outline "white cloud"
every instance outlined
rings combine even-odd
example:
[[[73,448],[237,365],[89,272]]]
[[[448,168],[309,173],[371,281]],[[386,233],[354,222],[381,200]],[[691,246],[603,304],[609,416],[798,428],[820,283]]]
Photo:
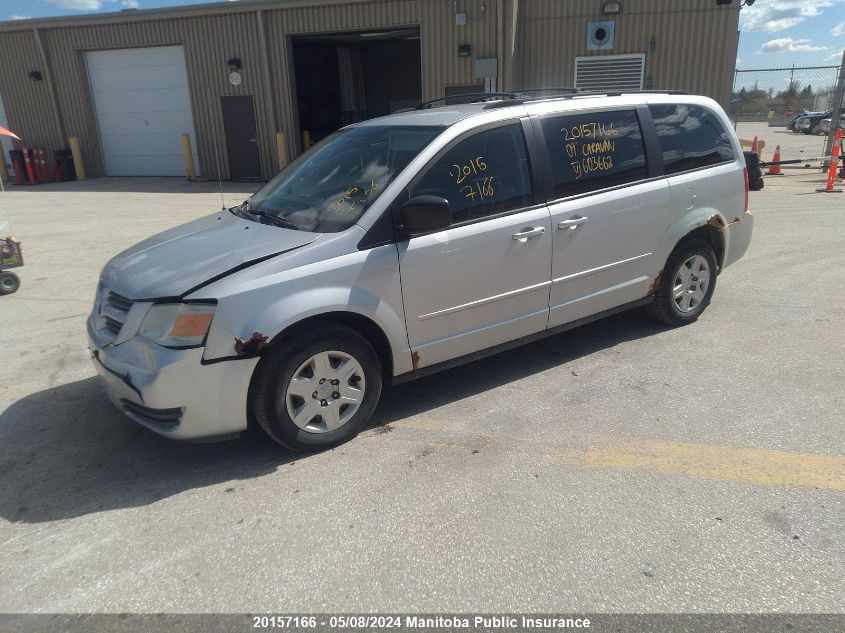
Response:
[[[742,60],[741,58],[737,57],[735,65],[738,66],[741,64]]]
[[[831,36],[838,36],[845,35],[845,21],[835,26],[831,31]]]
[[[811,45],[809,39],[794,39],[789,37],[785,37],[771,40],[761,45],[756,54],[768,54],[788,52],[796,53],[797,52],[808,52],[828,50],[828,47]]]
[[[138,0],[122,0],[121,3],[124,7],[132,9],[138,9],[140,5]]]
[[[761,1],[750,7],[744,7],[741,14],[742,20],[741,29],[748,31],[776,32],[798,25],[806,19],[821,15],[824,9],[839,4],[840,0],[781,0],[765,2]]]
[[[839,51],[834,53],[830,55],[823,60],[826,62],[837,62],[841,61],[844,50]]]
[[[15,14],[10,17],[10,20],[22,20],[31,19],[32,17],[33,16],[29,16],[19,15]]]
[[[82,10],[97,10],[101,9],[103,5],[101,0],[45,0],[49,3],[55,6],[63,9]]]

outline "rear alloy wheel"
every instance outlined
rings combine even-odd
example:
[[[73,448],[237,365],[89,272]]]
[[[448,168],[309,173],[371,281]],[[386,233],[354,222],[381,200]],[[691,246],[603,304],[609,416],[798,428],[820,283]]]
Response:
[[[0,295],[8,295],[17,291],[20,286],[20,279],[16,274],[9,272],[2,272],[0,275]]]
[[[367,424],[379,400],[382,384],[382,370],[378,355],[368,341],[352,329],[339,325],[327,324],[314,327],[302,335],[295,336],[274,346],[265,353],[256,369],[250,393],[250,408],[255,419],[274,440],[293,450],[316,450],[325,449],[351,439]]]
[[[699,240],[687,240],[678,245],[668,261],[660,280],[653,303],[647,306],[647,312],[658,320],[671,325],[683,325],[695,321],[709,304],[715,287],[717,270],[715,254],[709,243]]]

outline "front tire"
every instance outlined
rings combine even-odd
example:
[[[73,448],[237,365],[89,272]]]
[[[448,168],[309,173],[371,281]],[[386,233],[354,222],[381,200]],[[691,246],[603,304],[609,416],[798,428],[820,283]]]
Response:
[[[266,352],[256,369],[250,393],[250,404],[254,418],[272,439],[292,450],[309,451],[326,449],[352,439],[367,424],[377,406],[382,386],[382,370],[378,355],[366,339],[352,329],[339,325],[317,326],[303,335],[282,342]]]
[[[681,242],[672,253],[663,272],[652,304],[647,305],[646,309],[650,316],[664,323],[675,326],[685,325],[696,321],[709,304],[716,286],[717,266],[715,254],[710,244],[704,241],[691,239]]]
[[[9,272],[0,272],[0,295],[8,295],[17,291],[20,286],[20,279],[15,273]]]

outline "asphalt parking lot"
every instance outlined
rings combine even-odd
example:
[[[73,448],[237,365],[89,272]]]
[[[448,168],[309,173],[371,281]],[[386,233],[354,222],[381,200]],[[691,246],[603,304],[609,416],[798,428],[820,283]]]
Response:
[[[293,455],[254,433],[225,444],[170,443],[132,424],[106,401],[87,355],[84,326],[101,266],[116,252],[159,230],[220,208],[216,185],[163,179],[105,179],[13,189],[0,204],[0,218],[8,211],[27,260],[19,293],[0,299],[0,612],[412,611],[501,612],[842,612],[845,608],[845,296],[842,291],[845,262],[845,194],[814,194],[821,180],[817,172],[801,172],[768,181],[750,200],[756,218],[754,240],[746,257],[720,275],[713,303],[698,323],[677,330],[656,325],[638,313],[622,314],[501,355],[395,388],[385,394],[374,427],[340,448],[316,455]],[[250,193],[249,185],[226,184],[226,202],[233,205]]]

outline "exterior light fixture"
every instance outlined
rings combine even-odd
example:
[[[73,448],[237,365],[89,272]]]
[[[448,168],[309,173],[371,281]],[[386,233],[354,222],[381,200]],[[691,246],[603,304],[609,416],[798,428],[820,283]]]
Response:
[[[603,7],[603,14],[617,14],[621,13],[621,2],[617,1],[611,1],[605,3]]]
[[[241,62],[240,58],[231,58],[227,60],[227,64],[229,71],[229,81],[234,86],[239,86],[242,82],[241,71]]]
[[[40,71],[34,70],[36,71],[31,71],[27,74],[30,80],[38,82],[42,80],[42,74]]]
[[[471,44],[463,44],[458,46],[458,56],[467,57],[471,55]]]

